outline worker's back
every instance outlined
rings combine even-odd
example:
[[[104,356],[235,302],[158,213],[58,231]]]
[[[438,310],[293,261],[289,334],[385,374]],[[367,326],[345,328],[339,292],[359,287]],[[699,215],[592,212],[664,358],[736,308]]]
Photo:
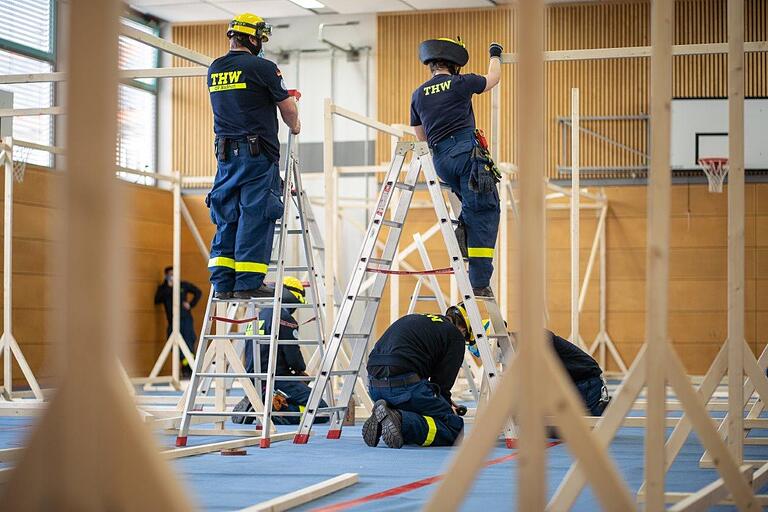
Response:
[[[473,95],[482,93],[486,85],[485,77],[474,74],[437,74],[413,91],[411,105],[411,126],[423,125],[429,144],[433,145],[453,133],[466,130],[475,131],[475,119],[471,100]]]
[[[245,138],[250,135],[258,135],[262,152],[271,160],[276,162],[279,158],[278,125],[276,104],[288,98],[288,93],[276,64],[266,59],[255,56],[246,51],[231,51],[212,62],[208,72],[208,84],[214,118],[214,131],[217,136],[235,139]]]

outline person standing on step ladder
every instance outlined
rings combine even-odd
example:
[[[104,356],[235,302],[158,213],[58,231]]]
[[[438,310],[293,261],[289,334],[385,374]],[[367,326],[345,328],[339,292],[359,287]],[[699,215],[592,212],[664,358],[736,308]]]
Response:
[[[431,78],[416,89],[412,95],[410,120],[419,141],[427,141],[431,149],[437,174],[461,200],[462,211],[456,233],[463,256],[469,258],[469,277],[476,296],[493,296],[489,281],[493,272],[492,262],[499,224],[500,210],[498,191],[496,187],[500,174],[490,157],[486,140],[481,131],[477,130],[471,101],[473,95],[489,91],[500,82],[502,45],[492,42],[489,48],[490,58],[487,75],[459,74],[470,58],[462,39],[439,38],[421,42],[419,56],[422,63],[428,66]]]
[[[271,297],[275,291],[263,284],[271,256],[275,223],[283,214],[281,183],[278,169],[279,151],[277,109],[293,134],[299,134],[300,128],[297,106],[286,87],[276,64],[264,58],[262,46],[271,37],[271,26],[254,14],[240,14],[231,21],[226,34],[230,41],[230,51],[213,62],[208,71],[207,80],[214,120],[215,144],[217,171],[213,187],[205,200],[217,230],[212,242],[209,264],[210,278],[217,299]]]

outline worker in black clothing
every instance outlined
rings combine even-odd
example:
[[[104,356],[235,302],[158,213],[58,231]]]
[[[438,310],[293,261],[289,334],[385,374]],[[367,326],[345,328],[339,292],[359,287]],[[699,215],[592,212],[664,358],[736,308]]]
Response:
[[[452,446],[463,429],[463,419],[455,413],[451,400],[451,391],[463,360],[466,328],[457,325],[455,316],[409,314],[399,319],[388,328],[377,342],[368,357],[369,393],[375,403],[373,413],[363,426],[363,437],[366,444],[372,447],[377,446],[381,437],[389,448],[399,448],[406,444],[426,446]]]
[[[194,348],[196,340],[196,333],[193,318],[191,312],[201,298],[201,290],[193,284],[182,280],[180,283],[181,297],[180,320],[180,333],[191,352],[194,353]],[[167,329],[167,336],[171,335],[173,324],[173,267],[169,266],[164,269],[164,280],[157,288],[154,301],[155,305],[163,303],[168,324]],[[182,372],[186,375],[191,374],[191,369],[189,365],[189,361],[181,353],[182,361]]]
[[[299,134],[300,126],[296,101],[291,98],[276,64],[263,57],[262,47],[271,34],[271,26],[258,16],[247,13],[236,16],[230,23],[226,33],[230,43],[229,53],[213,61],[208,71],[207,82],[213,114],[217,171],[213,186],[206,199],[217,232],[212,240],[209,263],[210,279],[217,299],[267,297],[274,296],[274,289],[263,284],[272,250],[275,221],[283,215],[281,184],[278,170],[279,150],[277,110],[292,133]]]
[[[275,395],[272,400],[273,411],[284,412],[303,412],[311,391],[307,383],[302,381],[275,380]],[[278,350],[275,375],[280,376],[306,376],[306,365],[299,345],[280,344]],[[298,323],[294,316],[296,308],[284,307],[281,312],[278,340],[298,340]],[[294,277],[286,277],[283,282],[283,295],[282,300],[284,305],[306,303],[304,286],[300,280]],[[266,308],[259,311],[259,335],[271,334],[273,309]],[[245,341],[245,368],[248,373],[254,372],[254,353],[252,341]],[[269,344],[259,344],[260,372],[266,373],[268,369],[269,355]],[[278,424],[298,424],[301,416],[273,416],[273,423]],[[253,411],[250,401],[245,396],[235,407],[234,411]],[[236,416],[232,418],[235,423],[253,423],[254,417]],[[329,417],[318,417],[316,423],[328,422]],[[321,408],[328,405],[321,399]]]
[[[546,331],[550,339],[557,355],[581,396],[588,412],[593,416],[601,416],[611,399],[608,393],[607,386],[602,375],[603,372],[596,360],[575,344],[568,341],[550,331]]]
[[[503,49],[497,42],[489,45],[489,61],[487,75],[460,74],[460,69],[468,63],[469,55],[461,39],[440,38],[423,41],[419,49],[420,61],[428,67],[430,78],[413,91],[409,119],[419,141],[427,141],[431,150],[436,172],[440,179],[451,187],[452,192],[461,200],[461,213],[456,233],[460,248],[469,261],[469,277],[475,296],[493,296],[489,281],[493,271],[492,264],[500,217],[500,203],[496,185],[500,175],[490,156],[488,145],[482,133],[477,131],[472,104],[472,97],[489,91],[499,83],[501,75],[501,56]]]

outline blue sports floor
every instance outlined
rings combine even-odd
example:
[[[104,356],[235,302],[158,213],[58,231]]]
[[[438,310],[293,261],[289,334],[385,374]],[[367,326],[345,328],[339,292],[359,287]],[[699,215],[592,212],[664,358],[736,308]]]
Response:
[[[171,462],[203,510],[216,511],[237,510],[287,493],[347,472],[359,473],[359,483],[297,510],[312,510],[335,506],[334,510],[363,510],[374,511],[415,510],[424,504],[436,487],[432,481],[443,472],[453,449],[408,447],[399,450],[387,449],[383,443],[377,448],[368,448],[362,441],[359,426],[345,428],[341,440],[327,440],[323,425],[314,429],[312,438],[307,445],[294,445],[291,441],[276,442],[268,449],[248,447],[246,456],[225,456],[215,453],[178,459]],[[500,441],[489,458],[490,464],[479,475],[461,509],[469,511],[484,511],[513,508],[517,495],[515,450],[507,450]],[[716,471],[697,468],[702,449],[695,436],[691,436],[668,474],[667,491],[694,491],[717,478]],[[644,430],[639,428],[622,428],[611,446],[613,458],[631,489],[635,492],[642,483]],[[34,421],[30,418],[0,418],[0,449],[21,446]],[[548,448],[550,495],[572,463],[565,444]],[[591,490],[585,489],[573,510],[590,512],[600,509]],[[745,458],[768,459],[768,446],[745,446]],[[223,439],[211,437],[190,437],[189,446]],[[158,443],[165,448],[173,446],[174,436],[158,436]],[[732,507],[721,507],[717,510],[732,510]],[[755,430],[753,435],[768,435]],[[280,430],[293,430],[282,426]]]

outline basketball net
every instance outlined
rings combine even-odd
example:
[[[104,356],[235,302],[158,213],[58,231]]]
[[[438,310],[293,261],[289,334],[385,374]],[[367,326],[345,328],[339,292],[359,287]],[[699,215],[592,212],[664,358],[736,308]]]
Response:
[[[699,159],[698,163],[708,179],[709,188],[709,192],[722,193],[723,182],[728,173],[728,158],[712,158],[703,158]]]
[[[17,183],[23,182],[24,178],[25,170],[30,151],[32,151],[28,148],[17,148],[16,155],[14,155],[13,162],[13,172],[14,178]]]

